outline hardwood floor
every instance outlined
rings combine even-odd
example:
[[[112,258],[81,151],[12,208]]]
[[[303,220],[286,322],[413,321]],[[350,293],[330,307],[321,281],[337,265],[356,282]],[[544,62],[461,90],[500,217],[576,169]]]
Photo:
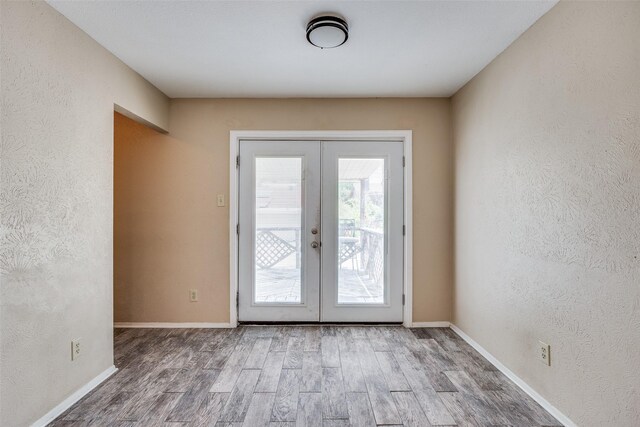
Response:
[[[425,426],[559,426],[557,421],[452,331],[444,328],[410,330],[397,326],[245,326],[234,329],[116,329],[115,334],[115,362],[119,371],[53,422],[51,426],[289,426],[365,426],[386,425]]]

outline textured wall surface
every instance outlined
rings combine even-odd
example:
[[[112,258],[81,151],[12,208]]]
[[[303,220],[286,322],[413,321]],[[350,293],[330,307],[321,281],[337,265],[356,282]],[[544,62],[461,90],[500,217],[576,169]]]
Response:
[[[217,283],[221,289],[230,282],[215,269],[220,255],[212,256],[215,236],[226,232],[225,228],[217,230],[212,227],[211,218],[218,211],[226,212],[228,207],[216,207],[215,191],[227,194],[216,182],[209,181],[203,177],[209,167],[207,153],[200,147],[160,133],[117,113],[114,125],[114,316],[116,322],[228,322],[219,311],[228,312],[228,293],[212,286]],[[199,290],[199,301],[193,304],[189,299],[189,288]]]
[[[456,148],[456,256],[455,323],[580,426],[639,426],[640,418],[640,2],[562,2],[541,19],[454,97],[453,107]],[[551,344],[551,368],[539,363],[534,356],[538,339]]]
[[[167,98],[45,3],[4,2],[0,3],[1,43],[1,104],[0,283],[0,426],[26,426],[42,416],[78,388],[112,365],[112,218],[113,116],[114,102],[161,127],[167,128],[169,106]],[[70,361],[70,340],[82,338],[83,354],[76,362]]]
[[[229,322],[229,208],[216,208],[216,194],[229,195],[229,130],[334,130],[413,129],[414,196],[414,321],[450,320],[452,307],[453,147],[451,133],[450,101],[445,99],[238,99],[234,100],[171,100],[170,138],[134,125],[117,131],[116,160],[116,186],[120,181],[123,193],[117,195],[116,203],[115,294],[116,320],[126,322]],[[199,303],[190,303],[188,297],[189,288],[199,288]],[[164,212],[158,212],[159,206],[165,206]]]

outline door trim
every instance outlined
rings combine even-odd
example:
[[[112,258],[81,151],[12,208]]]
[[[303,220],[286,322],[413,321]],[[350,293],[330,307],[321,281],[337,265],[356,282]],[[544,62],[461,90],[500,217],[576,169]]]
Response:
[[[264,140],[285,140],[346,141],[355,142],[359,141],[368,142],[377,140],[382,141],[394,141],[403,144],[405,166],[403,171],[404,177],[404,216],[405,234],[404,238],[403,287],[403,292],[405,296],[405,304],[403,308],[403,325],[409,328],[412,324],[412,293],[413,287],[412,266],[413,262],[412,207],[412,130],[337,131],[275,131],[233,130],[230,133],[229,160],[229,213],[230,293],[229,297],[230,309],[230,326],[235,327],[238,323],[237,295],[238,291],[238,252],[239,248],[237,230],[239,218],[239,171],[236,165],[240,141],[245,140],[257,141]]]

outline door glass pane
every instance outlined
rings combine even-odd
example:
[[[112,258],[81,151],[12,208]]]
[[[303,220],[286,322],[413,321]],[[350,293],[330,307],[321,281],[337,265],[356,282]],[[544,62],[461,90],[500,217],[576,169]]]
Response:
[[[255,208],[256,227],[255,234],[255,280],[254,303],[301,303],[301,268],[302,254],[300,236],[302,212],[302,157],[257,157],[255,161],[255,189],[256,193]]]
[[[338,291],[338,304],[385,304],[385,188],[385,160],[370,158],[340,158],[339,163],[338,196]]]

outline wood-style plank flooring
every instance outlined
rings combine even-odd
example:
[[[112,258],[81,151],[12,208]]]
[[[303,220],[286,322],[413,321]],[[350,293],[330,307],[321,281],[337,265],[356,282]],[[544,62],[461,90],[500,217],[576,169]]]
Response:
[[[452,331],[444,328],[411,330],[398,326],[245,326],[234,329],[116,329],[115,334],[115,362],[119,371],[54,421],[51,426],[282,426],[372,426],[379,425],[432,426],[559,426],[558,422]]]

